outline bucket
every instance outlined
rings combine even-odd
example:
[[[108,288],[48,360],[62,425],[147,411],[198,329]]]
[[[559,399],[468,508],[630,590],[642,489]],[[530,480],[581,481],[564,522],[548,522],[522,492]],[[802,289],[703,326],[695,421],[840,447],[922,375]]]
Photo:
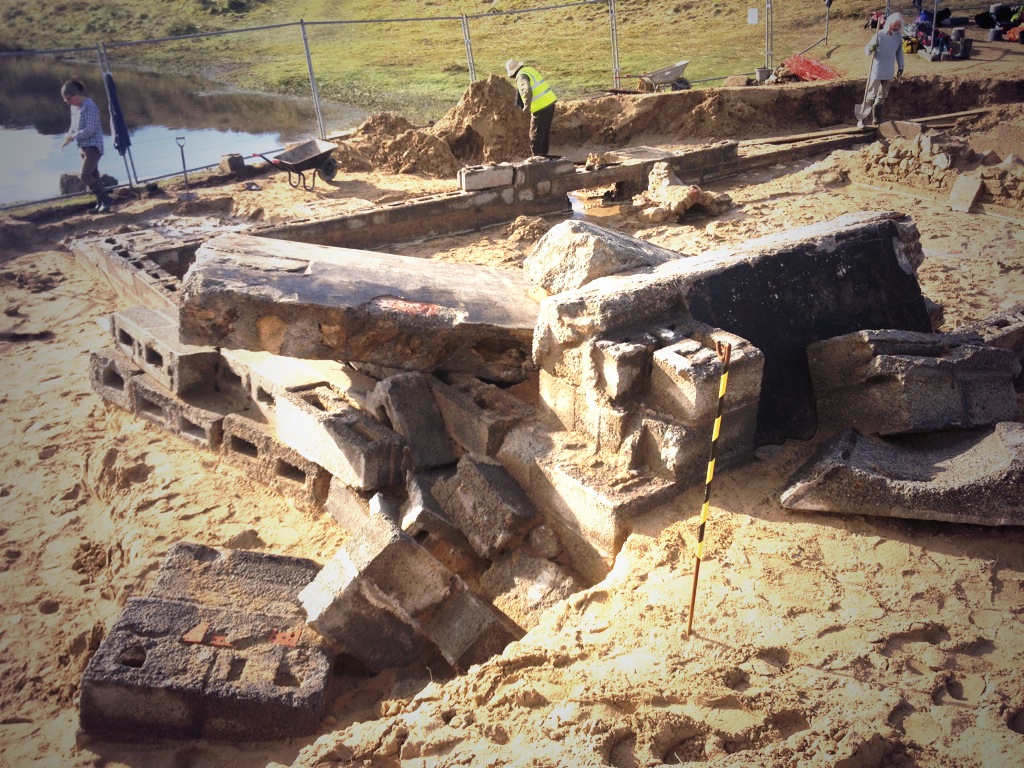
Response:
[[[756,79],[758,83],[762,83],[766,81],[771,75],[773,71],[771,68],[763,67],[756,67],[755,72]]]

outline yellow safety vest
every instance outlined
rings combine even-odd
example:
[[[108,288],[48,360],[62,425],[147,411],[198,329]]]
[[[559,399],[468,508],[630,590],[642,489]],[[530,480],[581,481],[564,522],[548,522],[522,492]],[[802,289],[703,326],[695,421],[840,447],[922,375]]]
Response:
[[[557,98],[550,87],[546,83],[543,77],[533,67],[523,66],[520,71],[528,77],[531,89],[531,113],[535,113],[555,103]]]

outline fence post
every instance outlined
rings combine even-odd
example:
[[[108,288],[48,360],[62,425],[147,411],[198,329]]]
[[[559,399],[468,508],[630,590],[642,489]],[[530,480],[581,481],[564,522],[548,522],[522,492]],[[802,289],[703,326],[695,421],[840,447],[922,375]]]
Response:
[[[473,54],[471,38],[467,14],[463,13],[461,16],[461,23],[469,72],[470,82],[475,82],[477,78],[475,68],[475,63]]]
[[[612,53],[613,87],[618,89],[620,85],[620,67],[618,41],[617,26],[617,17],[615,7],[615,0],[608,0]]]
[[[304,47],[311,89],[320,138],[326,140],[326,136],[316,80],[313,67],[304,20],[300,19],[299,23]]]

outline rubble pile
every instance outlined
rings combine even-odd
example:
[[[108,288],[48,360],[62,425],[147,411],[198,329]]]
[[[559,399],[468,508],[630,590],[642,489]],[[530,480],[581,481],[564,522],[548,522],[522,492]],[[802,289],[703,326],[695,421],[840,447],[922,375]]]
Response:
[[[967,140],[938,133],[921,132],[910,138],[896,136],[874,142],[860,153],[862,162],[850,171],[859,171],[867,177],[942,193],[951,193],[959,180],[966,179],[976,183],[977,201],[1024,211],[1024,159],[1015,154],[1002,155],[992,149],[979,153],[974,151]]]

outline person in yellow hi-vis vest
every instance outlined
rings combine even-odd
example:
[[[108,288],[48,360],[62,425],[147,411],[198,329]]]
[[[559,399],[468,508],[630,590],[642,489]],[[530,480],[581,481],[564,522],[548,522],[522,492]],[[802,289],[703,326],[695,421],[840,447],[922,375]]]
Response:
[[[549,137],[555,111],[556,97],[551,88],[537,70],[511,58],[505,65],[509,77],[515,80],[518,93],[516,104],[531,115],[529,135],[533,156],[547,156],[549,148]]]

